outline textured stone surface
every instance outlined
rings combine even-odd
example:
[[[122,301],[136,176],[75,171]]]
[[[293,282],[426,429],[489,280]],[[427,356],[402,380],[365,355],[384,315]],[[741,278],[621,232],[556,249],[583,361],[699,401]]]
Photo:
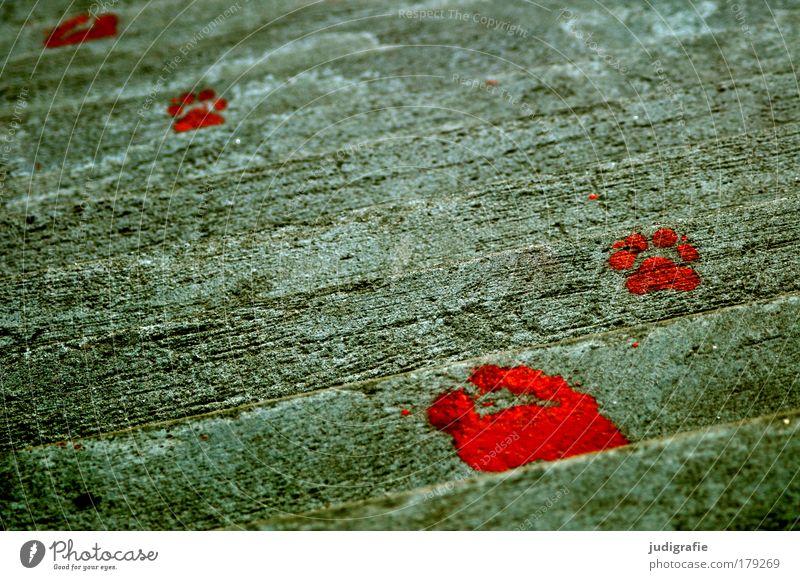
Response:
[[[436,363],[689,314],[800,290],[797,274],[798,202],[787,200],[748,207],[748,214],[720,212],[711,220],[696,220],[675,225],[682,232],[688,230],[703,256],[696,266],[702,285],[692,292],[664,291],[643,297],[631,294],[623,287],[624,275],[607,267],[610,244],[629,232],[587,237],[579,243],[542,244],[390,278],[375,278],[274,298],[260,296],[262,286],[236,285],[229,291],[198,293],[195,287],[174,287],[168,279],[157,294],[184,293],[167,308],[142,307],[144,297],[133,300],[103,292],[107,314],[99,310],[97,299],[82,319],[52,320],[24,330],[0,357],[9,370],[3,379],[9,413],[6,433],[19,445],[123,428],[150,419],[172,419],[196,413],[391,374]],[[787,217],[787,224],[771,220],[778,212]],[[85,413],[89,399],[96,412]],[[49,395],[57,384],[59,398]]]
[[[507,21],[519,22],[528,32],[528,39],[448,19],[398,18],[401,5],[361,7],[355,4],[350,9],[359,19],[377,13],[366,33],[363,22],[333,11],[320,19],[319,8],[292,25],[283,19],[259,35],[243,37],[233,30],[227,42],[244,54],[237,54],[218,38],[208,39],[216,51],[192,50],[184,58],[171,37],[164,54],[148,43],[140,52],[117,44],[122,62],[104,61],[99,75],[94,60],[64,55],[70,75],[48,50],[31,82],[52,67],[63,96],[27,85],[26,138],[11,144],[10,168],[23,176],[20,190],[38,194],[46,180],[46,190],[84,188],[88,176],[103,183],[105,191],[133,190],[181,175],[205,177],[210,163],[217,171],[274,162],[278,167],[303,155],[363,147],[368,143],[442,134],[440,148],[471,128],[488,125],[492,136],[480,147],[456,151],[459,158],[473,155],[498,138],[504,151],[517,149],[516,162],[541,169],[542,160],[529,157],[541,143],[561,142],[556,158],[573,149],[571,141],[611,141],[576,156],[584,163],[591,158],[611,159],[608,145],[630,152],[671,146],[676,123],[687,123],[677,143],[768,127],[797,117],[782,110],[796,106],[783,89],[771,86],[794,72],[789,64],[795,55],[785,36],[793,32],[797,16],[776,6],[769,15],[752,4],[746,22],[764,28],[757,37],[742,35],[738,28],[725,29],[737,20],[731,10],[721,4],[705,17],[714,34],[699,35],[678,30],[636,38],[634,51],[619,45],[633,33],[644,34],[670,20],[666,10],[627,22],[630,32],[592,4],[572,6],[579,19],[572,29],[559,17],[561,6],[543,16],[529,4],[507,11]],[[175,138],[164,110],[170,97],[208,82],[231,99],[228,124],[201,138],[192,134]],[[528,121],[520,132],[497,123],[528,117],[523,104],[532,109],[548,131],[523,137],[531,129]],[[333,30],[318,34],[271,54],[311,21],[320,26],[337,21]],[[624,62],[624,72],[609,66],[577,36],[590,33],[603,51]],[[155,93],[151,83],[172,56],[182,56],[181,66]],[[504,10],[485,3],[462,3],[454,10],[485,15]],[[491,91],[470,88],[490,76],[502,82]],[[647,128],[647,146],[626,134],[638,126]],[[13,103],[21,88],[17,78],[7,97]],[[235,27],[248,5],[223,24]],[[41,176],[28,180],[35,162]],[[207,10],[217,15],[218,3]],[[81,62],[88,70],[79,74]]]

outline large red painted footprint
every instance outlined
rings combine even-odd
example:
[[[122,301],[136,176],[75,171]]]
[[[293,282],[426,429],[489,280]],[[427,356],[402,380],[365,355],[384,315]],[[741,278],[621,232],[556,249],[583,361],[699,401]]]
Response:
[[[460,458],[475,470],[500,472],[537,460],[551,461],[571,456],[627,445],[628,441],[612,422],[601,415],[596,401],[592,396],[574,391],[561,376],[546,376],[542,371],[522,366],[510,368],[487,365],[475,370],[468,380],[478,389],[477,395],[471,395],[463,388],[440,395],[428,410],[428,419],[434,427],[451,435]],[[480,414],[476,405],[490,406],[492,394],[504,390],[519,398],[535,398],[536,402],[507,407],[496,412]]]
[[[173,127],[176,132],[182,132],[212,126],[224,124],[224,118],[215,111],[221,111],[227,108],[227,101],[223,99],[215,99],[215,92],[210,89],[204,89],[198,93],[196,98],[193,93],[186,93],[178,97],[171,99],[171,103],[167,110],[168,115],[176,118]],[[196,103],[195,107],[190,106]]]
[[[680,265],[671,259],[660,256],[652,256],[644,259],[632,275],[626,281],[625,286],[633,294],[646,294],[654,291],[665,290],[688,291],[694,290],[700,283],[700,278],[693,268]],[[611,247],[618,250],[609,257],[609,265],[616,270],[627,270],[633,268],[641,254],[649,250],[648,240],[640,233],[635,233],[615,243]],[[677,244],[678,236],[671,228],[661,228],[652,235],[652,245],[657,248],[676,250],[677,255],[683,263],[693,262],[699,259],[699,253],[693,245],[686,243]],[[684,235],[681,241],[687,240]]]
[[[115,36],[117,32],[118,16],[109,13],[96,16],[88,28],[84,26],[94,18],[88,14],[80,14],[57,27],[48,33],[44,43],[45,48],[54,48],[68,45],[79,44],[83,42]]]

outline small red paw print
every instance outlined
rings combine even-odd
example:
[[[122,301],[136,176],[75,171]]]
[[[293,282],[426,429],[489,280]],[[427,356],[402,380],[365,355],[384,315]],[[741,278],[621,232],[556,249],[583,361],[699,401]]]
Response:
[[[48,32],[43,45],[47,48],[52,48],[81,43],[87,41],[96,40],[117,35],[118,16],[109,13],[96,16],[89,28],[83,27],[94,18],[88,14],[80,14]]]
[[[434,402],[428,410],[429,421],[435,428],[451,435],[459,457],[475,470],[500,472],[538,460],[550,461],[581,454],[627,445],[628,440],[611,421],[601,415],[596,401],[592,396],[574,391],[561,376],[546,376],[543,371],[520,366],[509,369],[487,364],[475,370],[468,380],[478,389],[473,396],[464,388],[442,394]],[[511,397],[513,402],[532,398],[534,402],[506,407],[494,412],[485,412],[485,407],[496,408],[491,398],[499,395],[498,402],[502,403],[502,396]]]
[[[166,112],[176,119],[173,127],[176,132],[182,132],[217,125],[224,124],[224,118],[215,111],[221,111],[227,108],[227,101],[223,99],[215,99],[215,92],[210,89],[204,89],[198,93],[196,97],[193,93],[186,93],[178,97],[171,99],[171,103]],[[195,103],[197,104],[190,108]]]
[[[660,256],[652,256],[644,259],[633,274],[628,277],[625,283],[626,288],[633,294],[642,294],[662,290],[692,291],[700,284],[700,278],[692,267],[682,266],[669,258]],[[634,267],[638,258],[649,249],[648,241],[641,233],[635,233],[615,243],[611,247],[618,250],[609,257],[609,265],[616,270],[628,270]],[[676,245],[679,236],[671,229],[663,227],[654,233],[651,241],[653,247],[663,249],[673,249],[682,263],[696,262],[700,257],[697,249],[686,241],[686,235],[681,238],[682,243]]]

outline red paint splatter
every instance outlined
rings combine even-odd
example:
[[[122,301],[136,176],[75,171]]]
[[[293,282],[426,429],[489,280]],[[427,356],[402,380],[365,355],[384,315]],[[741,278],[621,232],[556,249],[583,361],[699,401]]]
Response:
[[[406,416],[410,415],[410,411],[408,409],[404,409],[401,411],[401,415],[404,416]]]
[[[209,435],[204,433],[202,434],[200,434],[199,437],[202,441],[208,441],[209,439]]]
[[[631,346],[633,347],[631,348],[638,348],[640,346],[638,342],[634,342]]]
[[[83,446],[82,445],[81,443],[75,443],[73,446],[74,449],[77,450],[81,450]]]
[[[434,427],[451,435],[460,458],[473,468],[482,471],[503,471],[538,460],[551,461],[575,455],[626,445],[628,441],[611,421],[600,415],[597,403],[593,397],[573,391],[561,376],[546,376],[542,371],[522,366],[508,368],[486,365],[475,370],[469,380],[478,388],[481,395],[491,391],[505,389],[516,395],[533,395],[556,406],[545,406],[538,404],[519,405],[481,416],[476,411],[475,398],[462,389],[440,395],[428,410],[428,418]]]
[[[170,100],[174,104],[186,105],[191,104],[195,101],[195,96],[191,93],[184,93],[178,97]],[[213,90],[212,92],[212,98],[213,96]]]
[[[215,91],[211,89],[203,89],[198,94],[198,100],[205,101],[213,99],[216,95]]]
[[[700,278],[692,267],[679,265],[671,259],[653,255],[643,260],[637,269],[626,281],[625,286],[633,294],[646,294],[653,291],[664,290],[692,291],[700,284]],[[623,241],[616,241],[611,247],[618,250],[609,256],[609,265],[615,270],[625,270],[633,268],[641,253],[648,249],[647,239],[642,234],[632,234]],[[674,248],[679,236],[671,229],[663,227],[654,233],[652,239],[653,246],[659,248]],[[689,244],[679,244],[676,249],[681,261],[690,262],[698,260],[700,256],[696,248]]]
[[[210,89],[204,89],[198,93],[197,98],[198,105],[186,112],[184,108],[195,102],[195,95],[191,93],[186,93],[172,99],[166,110],[169,115],[176,118],[173,128],[177,132],[182,132],[212,126],[224,124],[224,118],[220,115],[209,109],[209,104],[214,110],[221,111],[227,108],[227,101],[223,99],[218,99],[210,103],[215,97],[215,92]]]
[[[66,448],[67,444],[67,442],[62,440],[63,441],[60,441],[56,442],[56,446],[60,447],[61,448]]]
[[[597,195],[598,194],[593,193],[589,194],[588,199],[592,201],[599,199],[599,196]]]
[[[637,270],[626,282],[626,286],[632,294],[646,294],[650,292],[670,289],[680,291],[690,291],[696,288],[700,282],[699,277],[691,267],[680,267],[670,259],[661,257],[651,257],[644,260]]]
[[[495,79],[487,79],[485,82],[487,86],[496,86],[498,85],[498,81]]]
[[[83,42],[115,36],[117,32],[118,16],[109,13],[97,16],[89,28],[76,29],[88,23],[93,18],[88,14],[81,14],[67,21],[46,34],[47,36],[44,42],[45,48],[54,48],[68,45],[79,44]]]

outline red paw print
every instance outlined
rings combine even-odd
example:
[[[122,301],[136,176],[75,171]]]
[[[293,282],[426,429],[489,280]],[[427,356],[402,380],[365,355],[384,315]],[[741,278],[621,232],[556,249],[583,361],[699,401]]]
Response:
[[[88,14],[81,14],[71,19],[49,32],[44,42],[45,47],[52,48],[81,43],[87,41],[100,39],[116,35],[118,18],[115,14],[105,14],[95,17],[94,22],[87,28],[79,28],[89,22],[93,18]]]
[[[197,94],[197,105],[185,112],[186,107],[195,103],[195,95],[191,93],[186,93],[178,97],[171,99],[171,105],[166,109],[169,115],[176,118],[173,128],[177,133],[217,125],[224,124],[224,118],[214,111],[223,111],[227,106],[227,101],[223,99],[215,99],[215,92],[210,89],[204,89]],[[210,110],[207,105],[211,106],[214,110]]]
[[[664,290],[691,291],[700,284],[700,278],[693,268],[679,265],[671,259],[659,256],[652,256],[643,260],[637,269],[626,281],[625,285],[630,292],[636,294],[646,294],[653,291]],[[609,263],[612,268],[619,270],[625,270],[633,268],[640,254],[648,250],[648,242],[642,234],[635,233],[615,243],[611,246],[619,250],[610,256]],[[652,237],[653,247],[665,249],[674,248],[679,237],[672,229],[663,228],[656,231]],[[685,263],[699,260],[699,254],[695,247],[687,243],[681,243],[675,248],[681,261]],[[687,240],[683,235],[682,240]]]
[[[477,387],[477,395],[470,395],[464,388],[440,395],[428,410],[428,419],[435,428],[452,435],[459,457],[474,469],[482,471],[503,471],[537,460],[550,461],[580,454],[626,445],[628,441],[611,421],[600,415],[597,403],[593,397],[573,391],[561,376],[546,376],[542,371],[520,366],[509,369],[487,364],[474,371],[468,380]],[[477,412],[476,403],[480,402],[482,407],[493,406],[494,402],[488,399],[502,391],[513,396],[515,400],[532,399],[536,402],[508,407],[498,411],[484,414]]]

